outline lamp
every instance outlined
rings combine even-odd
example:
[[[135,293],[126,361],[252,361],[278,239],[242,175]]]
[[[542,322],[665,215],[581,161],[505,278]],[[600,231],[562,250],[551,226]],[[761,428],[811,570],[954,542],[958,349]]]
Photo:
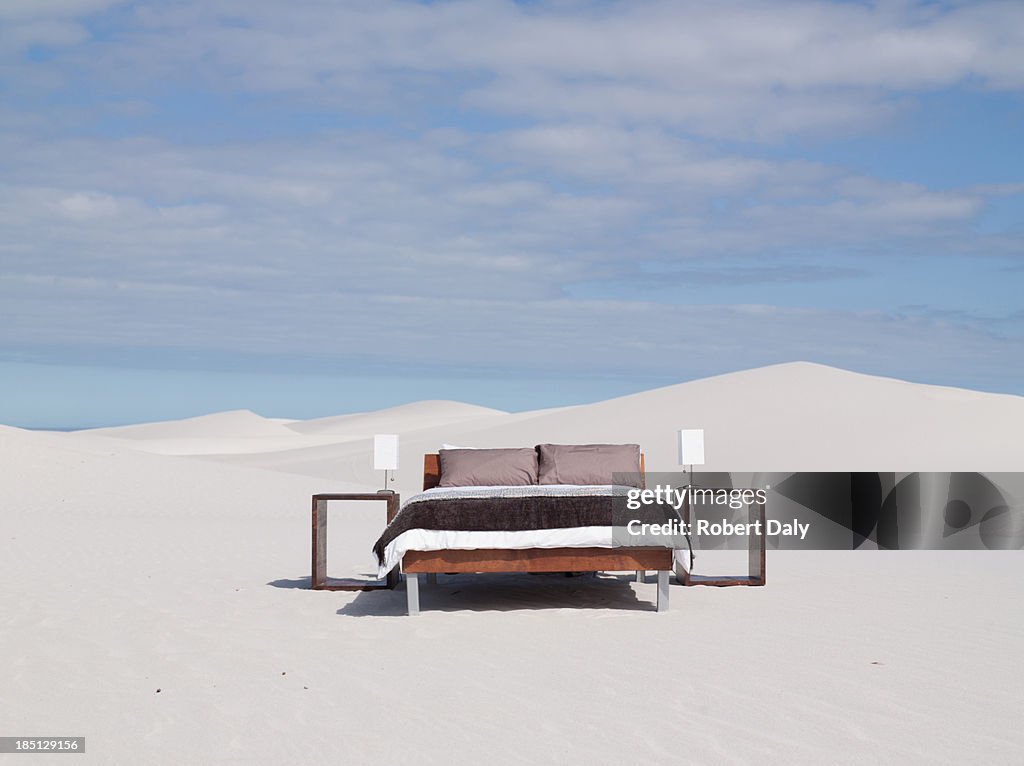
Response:
[[[374,470],[384,470],[384,491],[388,491],[389,471],[397,470],[399,464],[398,453],[399,438],[397,434],[376,434],[374,438]],[[389,481],[394,481],[393,474]]]
[[[685,467],[689,466],[690,481],[693,482],[693,466],[705,464],[704,437],[704,429],[683,429],[678,431],[679,464]]]

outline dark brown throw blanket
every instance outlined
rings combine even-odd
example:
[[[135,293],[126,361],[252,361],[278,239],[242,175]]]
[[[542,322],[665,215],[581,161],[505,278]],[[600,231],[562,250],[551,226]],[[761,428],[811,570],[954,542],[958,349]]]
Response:
[[[621,497],[588,495],[584,496],[542,496],[474,498],[441,498],[419,501],[406,506],[391,522],[374,545],[373,550],[379,563],[384,562],[384,552],[388,544],[404,532],[413,529],[480,531],[512,531],[597,526],[611,526],[613,522],[613,509],[625,500]],[[636,519],[650,515],[652,520],[658,518],[648,511],[636,511],[631,514]]]

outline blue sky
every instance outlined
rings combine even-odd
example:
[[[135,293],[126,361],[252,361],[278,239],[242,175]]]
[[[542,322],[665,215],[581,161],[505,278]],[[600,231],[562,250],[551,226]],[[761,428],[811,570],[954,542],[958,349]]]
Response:
[[[269,416],[312,417],[444,396],[513,410],[581,402],[778,361],[807,360],[912,380],[1024,395],[1024,152],[1024,6],[1019,3],[609,2],[433,2],[5,0],[0,13],[0,422],[25,426],[82,426],[176,417],[247,406]]]

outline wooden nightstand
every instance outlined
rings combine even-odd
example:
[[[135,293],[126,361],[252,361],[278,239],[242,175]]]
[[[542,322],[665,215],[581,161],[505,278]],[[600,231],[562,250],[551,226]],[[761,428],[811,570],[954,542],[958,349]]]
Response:
[[[322,590],[362,591],[394,588],[398,580],[397,567],[390,572],[384,581],[367,582],[327,578],[327,505],[329,501],[386,501],[386,519],[389,524],[400,509],[400,495],[390,491],[375,493],[332,493],[316,494],[312,496],[312,588]]]
[[[721,587],[742,585],[751,586],[763,586],[766,582],[765,560],[766,556],[766,509],[764,503],[751,502],[747,504],[747,524],[757,524],[761,534],[748,535],[747,576],[715,575],[709,576],[692,574],[677,563],[675,567],[677,577],[685,586],[704,585]],[[693,514],[688,501],[684,508],[683,520],[688,526],[692,524]],[[724,488],[701,488],[722,492]],[[730,487],[724,491],[731,491]]]

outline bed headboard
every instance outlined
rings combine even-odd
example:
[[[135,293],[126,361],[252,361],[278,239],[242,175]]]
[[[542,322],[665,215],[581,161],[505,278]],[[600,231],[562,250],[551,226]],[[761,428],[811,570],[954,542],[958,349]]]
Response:
[[[425,453],[424,458],[423,489],[427,490],[438,486],[440,481],[439,453]],[[646,487],[645,480],[645,470],[644,455],[641,451],[640,456],[640,476],[642,489]]]

